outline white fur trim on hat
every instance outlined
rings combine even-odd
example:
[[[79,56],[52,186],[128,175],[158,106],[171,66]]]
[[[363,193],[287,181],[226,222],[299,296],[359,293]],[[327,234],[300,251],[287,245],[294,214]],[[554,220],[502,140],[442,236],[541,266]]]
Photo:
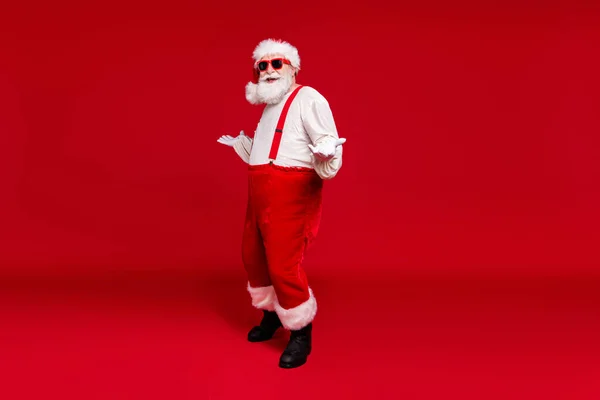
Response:
[[[273,286],[260,287],[252,288],[248,282],[247,289],[251,296],[252,304],[255,308],[262,309],[270,311],[274,311],[274,305],[276,301],[276,295]]]
[[[306,326],[313,321],[317,312],[317,302],[311,289],[309,287],[309,292],[310,296],[308,300],[301,304],[291,309],[284,309],[276,300],[275,305],[275,310],[284,327],[289,330],[298,330]]]
[[[257,61],[266,56],[280,54],[290,61],[293,67],[300,69],[300,57],[297,48],[284,41],[272,39],[266,39],[258,44],[253,53],[254,60]]]

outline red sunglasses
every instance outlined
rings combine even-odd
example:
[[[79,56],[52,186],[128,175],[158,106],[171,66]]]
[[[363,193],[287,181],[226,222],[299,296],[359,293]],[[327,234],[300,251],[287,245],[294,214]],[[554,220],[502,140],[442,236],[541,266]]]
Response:
[[[280,70],[283,66],[284,64],[291,65],[291,63],[289,60],[282,58],[273,58],[275,59],[267,60],[263,60],[256,63],[255,67],[260,71],[266,71],[268,67],[269,63],[271,65],[274,70]]]

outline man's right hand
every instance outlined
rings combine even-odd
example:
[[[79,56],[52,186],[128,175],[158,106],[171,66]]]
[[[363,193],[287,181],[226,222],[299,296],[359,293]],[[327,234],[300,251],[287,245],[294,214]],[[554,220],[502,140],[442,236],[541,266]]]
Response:
[[[233,147],[236,142],[240,140],[241,136],[245,136],[243,129],[241,132],[240,130],[240,135],[236,137],[233,137],[229,135],[224,135],[220,137],[217,141],[217,142],[228,146]]]

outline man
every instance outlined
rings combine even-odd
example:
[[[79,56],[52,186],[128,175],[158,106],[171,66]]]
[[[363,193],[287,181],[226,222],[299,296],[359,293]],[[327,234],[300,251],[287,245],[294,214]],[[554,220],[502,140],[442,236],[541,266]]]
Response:
[[[316,300],[301,264],[305,250],[317,234],[321,213],[321,201],[323,181],[335,177],[342,165],[342,145],[346,140],[339,138],[331,110],[325,98],[313,88],[295,83],[301,66],[297,48],[284,41],[268,39],[259,43],[253,52],[254,66],[254,81],[246,84],[246,99],[252,104],[266,104],[253,138],[246,136],[243,131],[235,138],[227,135],[220,137],[218,142],[232,147],[242,160],[249,164],[249,181],[248,200],[242,244],[242,257],[248,278],[247,286],[253,306],[264,311],[260,325],[253,327],[248,334],[248,341],[258,342],[270,339],[279,327],[291,330],[289,343],[278,361],[281,368],[293,368],[303,365],[311,351],[312,326],[317,310]]]

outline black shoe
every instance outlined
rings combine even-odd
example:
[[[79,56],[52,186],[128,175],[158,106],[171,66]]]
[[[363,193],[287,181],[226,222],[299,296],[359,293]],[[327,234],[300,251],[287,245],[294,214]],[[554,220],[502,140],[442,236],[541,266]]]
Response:
[[[308,355],[311,353],[311,349],[312,323],[301,329],[296,331],[291,331],[290,339],[286,348],[280,358],[279,365],[282,368],[296,368],[306,363]]]
[[[276,312],[263,310],[264,315],[259,326],[256,326],[251,329],[248,334],[248,340],[251,342],[260,342],[268,340],[272,338],[278,328],[282,327],[281,321],[277,315]]]

